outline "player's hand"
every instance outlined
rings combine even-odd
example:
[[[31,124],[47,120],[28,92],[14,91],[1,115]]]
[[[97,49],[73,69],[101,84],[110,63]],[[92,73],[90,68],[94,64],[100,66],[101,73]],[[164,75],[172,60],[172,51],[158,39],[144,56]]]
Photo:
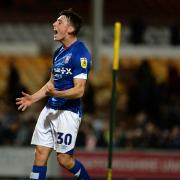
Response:
[[[18,110],[20,110],[24,111],[28,108],[27,107],[31,106],[32,102],[32,96],[26,93],[22,92],[23,97],[17,98],[16,99],[16,105],[18,105]]]

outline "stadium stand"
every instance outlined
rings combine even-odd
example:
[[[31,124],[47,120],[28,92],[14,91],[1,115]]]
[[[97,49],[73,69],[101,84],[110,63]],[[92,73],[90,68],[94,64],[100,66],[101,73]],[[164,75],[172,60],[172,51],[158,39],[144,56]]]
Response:
[[[117,101],[117,107],[116,128],[114,134],[114,147],[116,151],[123,150],[127,152],[130,150],[155,151],[166,150],[169,154],[180,149],[180,115],[179,111],[180,105],[180,60],[179,47],[180,43],[179,14],[179,1],[169,1],[166,5],[163,0],[156,1],[156,5],[147,3],[142,9],[145,0],[128,0],[120,5],[118,0],[105,1],[104,14],[103,44],[99,72],[92,71],[87,86],[87,90],[83,100],[84,112],[85,112],[83,120],[77,140],[77,146],[88,152],[107,149],[108,143],[108,127],[110,110],[111,94],[111,73],[112,51],[113,38],[114,34],[113,23],[117,19],[122,21],[123,25],[121,38],[122,48],[122,53],[120,57],[120,68],[118,74],[118,79],[117,88],[118,92]],[[90,47],[92,33],[90,0],[87,1],[77,0],[75,4],[73,0],[65,1],[58,1],[54,0],[50,1],[20,0],[2,0],[0,3],[0,45],[6,48],[0,48],[0,68],[1,72],[0,81],[0,143],[1,147],[29,147],[32,133],[39,112],[45,103],[45,100],[35,105],[30,109],[22,114],[18,112],[15,103],[15,97],[20,95],[21,90],[25,90],[30,93],[34,92],[42,86],[49,76],[50,71],[52,54],[57,45],[53,42],[53,30],[51,25],[59,11],[59,7],[68,8],[70,3],[73,3],[73,9],[81,12],[85,17],[86,24],[80,36]],[[11,43],[14,47],[15,51],[9,51],[3,52]],[[12,63],[15,69],[16,78],[10,78],[12,71]],[[17,49],[19,44],[27,47],[23,53],[21,48]],[[138,21],[134,22],[133,16],[141,17]],[[169,7],[168,13],[161,13],[165,11]],[[34,49],[26,53],[28,48]],[[9,92],[9,89],[13,89],[13,93]],[[161,11],[158,9],[162,4]],[[127,7],[128,11],[124,11]],[[119,12],[122,13],[120,17]]]

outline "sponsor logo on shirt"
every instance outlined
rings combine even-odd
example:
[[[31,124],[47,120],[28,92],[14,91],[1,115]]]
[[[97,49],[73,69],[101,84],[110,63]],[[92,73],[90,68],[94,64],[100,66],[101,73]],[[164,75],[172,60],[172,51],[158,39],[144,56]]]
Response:
[[[71,69],[72,68],[67,68],[64,67],[60,68],[54,68],[54,72],[57,73],[69,75],[68,74],[72,75],[70,74],[72,74]]]
[[[64,74],[65,75],[72,75],[71,68],[67,68],[63,67],[61,68],[54,68],[54,74],[53,72],[54,76],[54,80],[57,80],[62,78]]]

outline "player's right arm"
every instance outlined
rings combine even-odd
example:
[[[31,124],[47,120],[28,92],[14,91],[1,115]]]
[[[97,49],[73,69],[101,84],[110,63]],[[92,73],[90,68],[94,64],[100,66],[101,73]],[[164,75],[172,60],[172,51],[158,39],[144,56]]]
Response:
[[[23,92],[22,93],[23,96],[19,98],[16,98],[16,105],[18,105],[18,110],[20,110],[24,111],[30,106],[34,103],[38,101],[47,96],[47,91],[49,86],[53,86],[53,79],[51,74],[51,77],[49,81],[39,90],[35,93],[31,95]]]

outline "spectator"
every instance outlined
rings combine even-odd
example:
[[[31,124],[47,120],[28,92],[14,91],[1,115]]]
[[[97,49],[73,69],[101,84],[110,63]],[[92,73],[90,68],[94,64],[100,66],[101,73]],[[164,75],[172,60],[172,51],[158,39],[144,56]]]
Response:
[[[9,65],[10,70],[8,71],[10,71],[8,79],[8,85],[7,89],[9,96],[9,100],[12,105],[16,104],[15,103],[15,99],[20,96],[22,91],[27,91],[25,85],[22,84],[18,71],[15,64],[16,59],[13,57],[11,57],[10,60],[10,67]]]

